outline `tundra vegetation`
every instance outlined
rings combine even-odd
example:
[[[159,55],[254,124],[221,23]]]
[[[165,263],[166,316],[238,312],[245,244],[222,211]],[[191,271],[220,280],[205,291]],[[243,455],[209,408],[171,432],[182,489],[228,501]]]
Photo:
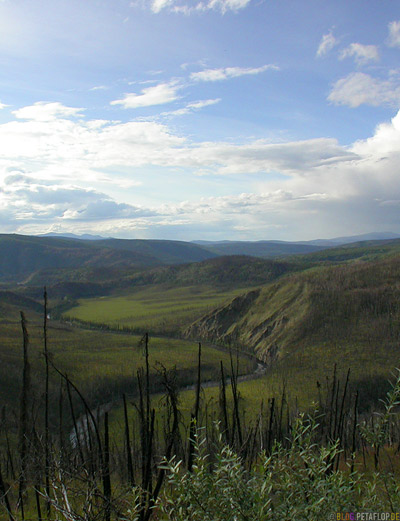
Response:
[[[396,244],[391,248],[386,244],[333,249],[331,259],[325,251],[300,258],[275,261],[241,258],[213,259],[185,265],[124,272],[120,286],[114,267],[96,288],[87,282],[92,269],[76,272],[77,283],[68,282],[71,272],[50,274],[54,283],[45,291],[36,284],[45,274],[30,274],[28,283],[16,287],[6,286],[0,295],[0,391],[2,398],[0,433],[0,517],[6,520],[146,520],[151,519],[208,520],[321,519],[337,513],[370,511],[396,513],[400,509],[399,468],[400,427],[398,413],[400,398],[399,352],[400,325],[399,300],[400,261]]]

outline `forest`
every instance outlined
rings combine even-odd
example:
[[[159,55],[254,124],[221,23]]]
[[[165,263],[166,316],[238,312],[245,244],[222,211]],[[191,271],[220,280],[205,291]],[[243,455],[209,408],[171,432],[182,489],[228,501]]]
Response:
[[[373,242],[272,259],[241,256],[215,257],[185,263],[133,268],[126,266],[37,267],[17,283],[4,280],[0,293],[0,389],[2,405],[0,431],[0,514],[4,520],[182,520],[345,519],[350,513],[377,512],[396,515],[400,507],[399,475],[400,443],[398,408],[400,402],[399,345],[400,332],[399,295],[400,260],[397,241]],[[102,270],[102,281],[92,284],[94,270]],[[47,276],[49,285],[40,285]]]

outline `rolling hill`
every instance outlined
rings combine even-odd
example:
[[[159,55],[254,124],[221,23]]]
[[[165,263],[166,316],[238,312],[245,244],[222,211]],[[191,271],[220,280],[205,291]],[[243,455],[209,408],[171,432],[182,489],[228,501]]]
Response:
[[[304,254],[319,251],[331,245],[324,246],[278,241],[261,241],[253,242],[240,241],[236,242],[207,243],[202,246],[214,254],[226,256],[227,255],[243,255],[267,258],[280,257],[280,256],[300,254]]]
[[[187,337],[206,340],[223,344],[243,346],[256,352],[259,357],[270,364],[299,364],[299,358],[308,357],[307,353],[318,352],[308,362],[309,368],[318,363],[322,366],[334,360],[354,366],[367,357],[376,365],[383,356],[385,365],[389,362],[398,366],[400,359],[398,344],[400,337],[400,256],[396,255],[371,262],[354,263],[337,266],[320,267],[286,276],[261,288],[257,288],[235,298],[229,303],[210,312],[187,328],[185,333]]]
[[[151,241],[106,239],[97,241],[72,239],[68,238],[40,237],[1,234],[0,239],[0,281],[22,282],[40,270],[67,269],[104,268],[138,268],[145,269],[166,264],[201,261],[207,258],[215,257],[216,255],[190,243],[174,241]]]

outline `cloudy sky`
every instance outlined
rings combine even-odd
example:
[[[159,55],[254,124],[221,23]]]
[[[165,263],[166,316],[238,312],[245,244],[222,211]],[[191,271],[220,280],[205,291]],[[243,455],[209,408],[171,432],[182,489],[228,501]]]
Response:
[[[303,240],[380,231],[400,232],[400,3],[387,0],[0,0],[0,232],[34,234],[53,232],[91,233],[124,238],[209,239],[259,240],[264,239]]]

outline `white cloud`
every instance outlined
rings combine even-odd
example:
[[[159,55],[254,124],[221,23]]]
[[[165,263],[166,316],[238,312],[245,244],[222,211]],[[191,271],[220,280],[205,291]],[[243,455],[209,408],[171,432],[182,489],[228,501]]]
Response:
[[[161,10],[170,5],[173,3],[173,0],[153,0],[151,4],[151,10],[155,13],[159,13]]]
[[[193,109],[199,109],[212,105],[219,103],[222,100],[219,98],[216,99],[202,100],[195,102],[189,103],[187,106],[188,108]]]
[[[332,102],[339,105],[347,105],[354,108],[364,104],[375,106],[389,105],[390,106],[398,106],[400,101],[400,85],[395,76],[388,80],[383,80],[375,78],[365,73],[358,72],[352,73],[336,82],[327,98]]]
[[[108,89],[109,87],[102,85],[98,85],[100,86],[95,86],[90,89],[90,91],[109,90]]]
[[[254,75],[259,74],[267,70],[280,70],[276,65],[269,64],[261,67],[255,68],[229,67],[225,68],[213,69],[209,69],[202,71],[193,73],[190,75],[190,79],[196,81],[219,81],[242,76],[247,75]]]
[[[88,121],[82,119],[74,120],[62,118],[45,121],[39,113],[38,120],[14,121],[0,125],[0,165],[12,166],[16,163],[28,171],[33,164],[39,165],[42,179],[60,179],[64,178],[90,181],[97,180],[99,176],[95,169],[123,167],[141,167],[145,165],[192,168],[218,174],[267,172],[278,169],[284,173],[303,175],[308,169],[338,161],[348,161],[352,156],[333,139],[318,139],[288,143],[273,143],[263,140],[254,141],[248,144],[232,144],[221,142],[190,143],[185,138],[177,136],[165,125],[152,121],[132,121],[125,123],[100,120]],[[187,104],[185,110],[198,110],[219,100],[202,100]],[[30,106],[20,112],[30,114]]]
[[[8,176],[0,188],[3,205],[6,201],[8,218],[21,222],[30,222],[52,220],[59,222],[72,220],[77,221],[95,221],[121,219],[143,218],[155,215],[156,211],[123,203],[118,203],[105,194],[91,189],[83,189],[76,185],[46,182],[26,175],[13,174]]]
[[[5,104],[0,102],[0,110],[1,110],[7,107],[8,105]]]
[[[331,32],[327,33],[322,38],[316,53],[317,57],[321,57],[327,54],[331,50],[338,44],[337,40]]]
[[[205,4],[202,2],[196,5],[197,9],[211,9],[218,10],[224,14],[229,11],[237,11],[245,8],[249,4],[251,0],[211,0]]]
[[[377,47],[374,45],[365,45],[358,43],[353,43],[343,50],[340,55],[340,59],[344,59],[350,57],[354,57],[356,64],[363,65],[371,61],[379,61],[379,55]]]
[[[214,105],[220,102],[222,100],[218,97],[217,99],[203,100],[186,104],[186,106],[180,109],[174,111],[164,112],[159,115],[161,116],[178,116],[185,115],[189,114],[206,107]]]
[[[251,0],[220,0],[196,1],[182,3],[176,0],[151,0],[151,9],[153,13],[158,14],[164,9],[168,8],[173,12],[187,15],[198,12],[196,13],[212,10],[218,11],[223,14],[227,13],[228,11],[237,12],[245,8],[250,4]],[[131,4],[134,7],[135,3]]]
[[[18,119],[22,119],[40,121],[44,122],[48,121],[55,120],[59,117],[63,117],[80,116],[80,113],[85,109],[77,108],[67,107],[58,102],[38,102],[33,105],[29,106],[13,111],[13,113]]]
[[[272,143],[265,140],[257,140],[246,143],[210,142],[196,143],[178,136],[165,125],[153,122],[137,122],[88,121],[83,118],[68,118],[62,115],[47,121],[20,119],[0,125],[0,221],[4,230],[29,232],[40,226],[62,225],[72,231],[81,229],[107,235],[132,234],[134,230],[140,230],[145,234],[176,237],[179,228],[187,239],[196,237],[193,231],[218,230],[219,238],[231,236],[239,229],[248,234],[245,238],[264,238],[265,229],[278,229],[282,239],[289,232],[292,238],[311,238],[321,235],[344,235],[351,223],[352,233],[361,233],[370,229],[397,229],[400,225],[397,202],[400,198],[400,186],[398,182],[398,166],[400,158],[400,112],[392,121],[381,124],[369,139],[356,142],[351,147],[343,147],[336,140],[324,138],[300,141]],[[154,191],[154,186],[138,185],[135,172],[157,169],[160,190]],[[215,197],[202,196],[204,186],[226,188]],[[178,195],[167,195],[170,184],[188,196],[186,201],[176,202]],[[235,183],[212,180],[211,175],[234,175]],[[240,178],[243,183],[243,193],[234,191]],[[199,108],[211,100],[191,102]],[[198,179],[192,175],[200,170],[206,175]],[[147,191],[147,204],[138,197]]]
[[[121,105],[126,109],[130,109],[164,104],[169,103],[178,99],[178,92],[181,86],[173,81],[172,83],[162,83],[155,86],[146,88],[141,91],[141,94],[129,93],[125,94],[124,98],[120,100],[115,100],[110,103],[112,105]]]
[[[387,44],[391,47],[400,47],[400,21],[394,21],[390,22],[388,27],[389,31],[389,35],[387,40]]]

